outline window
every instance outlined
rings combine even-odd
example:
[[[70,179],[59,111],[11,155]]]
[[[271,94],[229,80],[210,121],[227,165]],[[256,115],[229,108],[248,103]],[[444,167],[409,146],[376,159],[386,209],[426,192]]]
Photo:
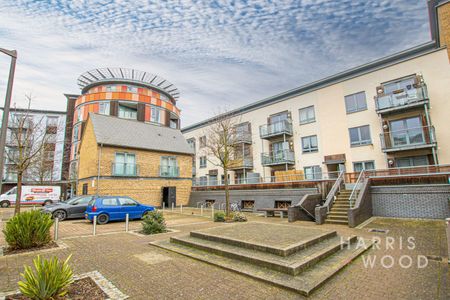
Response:
[[[115,198],[106,198],[102,200],[102,204],[105,206],[118,206],[117,199]]]
[[[133,86],[127,86],[127,91],[133,93],[137,93],[137,88]]]
[[[395,92],[396,91],[402,91],[405,89],[409,89],[413,88],[414,81],[414,77],[407,77],[409,78],[405,78],[387,83],[383,84],[384,92],[384,94],[391,94]]]
[[[123,206],[137,206],[137,203],[133,200],[129,198],[118,198],[119,202],[120,205]]]
[[[202,176],[200,177],[199,178],[199,185],[202,186],[206,186],[207,184],[207,176]]]
[[[119,109],[118,116],[121,118],[137,120],[137,108],[136,104],[119,104]]]
[[[305,124],[313,122],[315,122],[315,115],[314,106],[308,106],[310,107],[303,108],[299,110],[299,114],[300,124]]]
[[[276,114],[269,117],[269,124],[272,124],[281,122],[289,119],[289,115],[288,112],[281,112],[283,113]]]
[[[160,99],[164,101],[168,101],[169,100],[168,96],[164,95],[166,94],[160,93]]]
[[[104,101],[99,103],[99,110],[98,112],[99,114],[108,115],[110,114],[110,102],[106,101]]]
[[[390,122],[391,138],[394,146],[398,146],[414,144],[421,144],[425,143],[425,138],[423,130],[422,123],[420,117],[413,117],[410,118],[392,121]]]
[[[108,92],[112,92],[116,91],[116,86],[114,85],[107,85],[106,87],[106,91]]]
[[[361,162],[354,162],[353,165],[354,172],[360,172],[364,169],[365,170],[374,170],[375,168],[375,166],[374,161],[363,161]]]
[[[315,135],[311,136],[303,137],[302,140],[302,152],[305,153],[317,152],[318,151],[318,147],[317,136]]]
[[[207,160],[206,156],[203,156],[199,158],[199,162],[200,168],[206,168],[207,166]]]
[[[187,140],[188,144],[193,151],[195,152],[196,148],[196,143],[195,138],[192,138]]]
[[[57,134],[55,133],[48,133],[46,136],[46,142],[49,143],[56,143],[57,139]]]
[[[309,180],[320,179],[322,178],[322,171],[320,166],[318,165],[314,166],[312,166],[304,167],[304,171],[305,179]]]
[[[170,119],[169,126],[171,128],[176,129],[178,126],[178,120],[176,119]]]
[[[396,159],[396,163],[397,167],[409,167],[420,166],[429,165],[428,157],[426,156],[412,156],[414,157],[410,157],[398,158]]]
[[[171,177],[178,177],[179,175],[179,170],[177,162],[177,157],[175,156],[163,156],[161,157],[160,176]]]
[[[350,113],[366,110],[367,108],[366,97],[365,92],[360,92],[351,95],[345,96],[345,102],[347,114]]]
[[[203,136],[199,138],[200,146],[200,148],[202,148],[206,147],[206,136]]]
[[[77,121],[82,121],[83,119],[82,111],[82,107],[78,107],[77,110]]]
[[[60,118],[53,116],[48,116],[47,119],[46,126],[49,127],[56,127],[58,124],[58,119]]]
[[[81,124],[76,124],[73,129],[73,141],[78,141],[79,139],[79,129]]]
[[[54,159],[55,152],[53,151],[48,151],[44,152],[44,159],[48,161],[53,161]]]
[[[115,158],[115,162],[113,168],[113,175],[120,176],[136,176],[137,174],[137,168],[136,163],[135,154],[127,153],[116,153]]]
[[[150,121],[152,122],[159,123],[160,121],[160,110],[158,108],[152,107],[151,110],[151,117]]]
[[[368,124],[364,126],[357,127],[351,128],[349,130],[351,146],[354,146],[371,144],[370,128]]]
[[[84,183],[82,187],[82,195],[87,195],[88,193],[88,183]]]

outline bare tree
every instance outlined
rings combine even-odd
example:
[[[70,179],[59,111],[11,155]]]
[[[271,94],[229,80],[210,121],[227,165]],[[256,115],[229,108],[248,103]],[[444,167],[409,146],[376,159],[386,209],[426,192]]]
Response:
[[[30,112],[30,108],[32,99],[30,95],[25,95],[29,105],[26,110],[17,111],[13,111],[12,117],[8,125],[9,129],[9,148],[7,152],[8,165],[14,169],[17,174],[17,190],[15,208],[15,214],[20,213],[20,202],[22,191],[22,185],[24,176],[27,175],[27,171],[36,166],[42,164],[42,158],[48,150],[48,140],[50,136],[46,129],[46,125],[43,121],[44,118],[37,120],[31,117]]]
[[[236,162],[235,157],[235,147],[237,139],[236,128],[236,118],[232,115],[226,112],[224,112],[214,117],[205,131],[205,135],[206,141],[204,141],[204,147],[208,160],[213,164],[223,169],[224,181],[226,212],[226,217],[229,218],[230,214],[229,186],[228,175],[229,169],[230,171]]]

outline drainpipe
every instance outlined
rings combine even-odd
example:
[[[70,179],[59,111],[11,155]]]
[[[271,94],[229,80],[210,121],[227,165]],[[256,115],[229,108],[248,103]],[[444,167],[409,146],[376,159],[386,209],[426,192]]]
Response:
[[[424,108],[427,125],[428,129],[430,133],[430,137],[432,142],[434,143],[435,142],[437,143],[435,138],[435,134],[431,127],[431,122],[428,109],[427,104],[424,104]],[[432,153],[435,166],[436,165],[440,164],[438,162],[437,155],[435,147],[432,147]]]
[[[96,195],[99,196],[99,191],[100,175],[100,167],[101,157],[103,145],[103,142],[100,146],[100,149],[98,157],[98,169],[97,180],[97,184]]]

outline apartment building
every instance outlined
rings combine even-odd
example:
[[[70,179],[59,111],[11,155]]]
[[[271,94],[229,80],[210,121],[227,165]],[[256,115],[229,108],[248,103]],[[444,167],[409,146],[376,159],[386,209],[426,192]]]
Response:
[[[42,160],[41,162],[32,164],[25,174],[23,179],[25,183],[59,182],[62,178],[62,165],[64,148],[65,146],[64,137],[66,113],[61,111],[53,111],[43,110],[14,108],[10,113],[7,133],[5,153],[5,164],[3,174],[3,191],[10,189],[17,184],[17,172],[15,168],[15,161],[9,158],[16,157],[18,150],[18,144],[17,139],[20,135],[21,138],[29,137],[27,140],[34,141],[35,144],[45,143],[43,152],[39,155]],[[34,130],[30,133],[14,134],[14,131],[20,130]]]
[[[447,46],[450,41],[450,1],[430,1],[430,21],[432,41],[334,75],[236,109],[228,113],[237,122],[236,131],[242,137],[236,145],[238,149],[236,157],[241,162],[231,173],[230,180],[235,183],[246,182],[275,175],[277,171],[303,172],[305,179],[320,179],[340,171],[358,172],[364,169],[379,169],[441,164],[450,164],[450,133],[448,129],[450,87],[450,53]],[[184,135],[196,153],[194,169],[197,185],[215,185],[223,179],[220,168],[215,165],[213,157],[208,157],[205,148],[208,127],[212,120],[206,120],[182,129]]]

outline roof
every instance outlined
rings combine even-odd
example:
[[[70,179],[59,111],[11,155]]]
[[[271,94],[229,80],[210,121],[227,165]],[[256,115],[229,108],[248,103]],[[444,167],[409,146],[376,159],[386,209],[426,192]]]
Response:
[[[391,55],[356,67],[313,82],[261,100],[252,103],[230,111],[222,115],[224,116],[234,116],[248,112],[279,102],[329,86],[341,82],[381,69],[402,62],[440,50],[435,40],[429,42]],[[213,120],[217,118],[216,116],[183,128],[180,130],[184,133],[207,126]]]
[[[19,108],[11,107],[10,109],[10,113],[19,112],[40,113],[38,114],[56,114],[65,115],[68,113],[65,111],[57,111],[49,110],[35,109],[29,108],[31,109],[25,108]],[[0,110],[4,110],[4,107],[0,107]]]
[[[99,68],[88,71],[80,75],[78,79],[78,84],[84,94],[90,87],[100,84],[119,82],[120,83],[129,83],[136,84],[155,89],[166,94],[176,100],[179,98],[179,90],[172,83],[157,75],[150,73],[133,69],[123,68],[116,68],[109,67],[105,68]]]
[[[123,119],[116,117],[90,113],[89,118],[92,122],[97,143],[112,146],[166,152],[186,154],[193,154],[193,151],[182,134],[180,130],[166,127],[149,124],[138,121]]]

